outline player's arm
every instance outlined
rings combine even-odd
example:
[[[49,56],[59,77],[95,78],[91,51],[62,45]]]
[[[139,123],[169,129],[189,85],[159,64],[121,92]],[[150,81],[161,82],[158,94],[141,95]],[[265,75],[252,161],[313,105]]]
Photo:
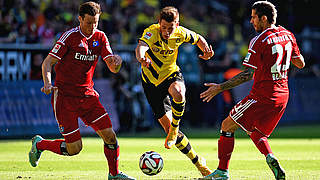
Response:
[[[304,67],[305,65],[304,57],[301,55],[300,56],[292,58],[291,61],[294,65],[300,69]]]
[[[50,94],[53,88],[51,78],[52,66],[58,62],[58,59],[50,55],[48,55],[45,59],[42,64],[42,74],[44,85],[40,90],[46,94]]]
[[[106,62],[106,63],[110,71],[114,73],[118,73],[120,70],[122,63],[122,58],[118,55],[109,55],[108,57],[103,60]]]
[[[210,59],[214,54],[214,50],[213,52],[211,44],[210,47],[204,37],[200,36],[202,35],[197,35],[199,36],[199,41],[198,39],[197,45],[201,50],[203,53],[203,55],[199,55],[199,58],[206,60]]]
[[[231,89],[241,84],[253,79],[254,71],[254,69],[253,68],[245,67],[247,68],[229,80],[224,82],[220,84],[210,83],[205,83],[204,85],[209,87],[208,89],[200,94],[200,98],[202,98],[204,102],[208,102],[215,96],[221,92],[225,90]]]
[[[139,41],[139,42],[135,50],[136,60],[137,58],[138,62],[140,62],[142,66],[149,67],[149,65],[151,62],[151,60],[145,57],[146,52],[150,49],[149,48],[148,44],[140,40]]]

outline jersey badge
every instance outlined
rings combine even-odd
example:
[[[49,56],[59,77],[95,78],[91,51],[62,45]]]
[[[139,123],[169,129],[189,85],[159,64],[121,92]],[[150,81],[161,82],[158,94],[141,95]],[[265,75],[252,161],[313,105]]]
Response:
[[[152,37],[152,33],[151,32],[147,32],[144,36],[144,38],[149,39]]]
[[[249,51],[244,59],[245,62],[249,62],[249,61],[251,54]]]
[[[99,41],[95,41],[94,39],[93,43],[93,47],[95,47],[99,46]]]
[[[59,125],[59,129],[62,134],[64,131],[64,127],[61,125]]]
[[[57,53],[61,46],[60,44],[56,44],[53,49],[52,51],[53,53]]]

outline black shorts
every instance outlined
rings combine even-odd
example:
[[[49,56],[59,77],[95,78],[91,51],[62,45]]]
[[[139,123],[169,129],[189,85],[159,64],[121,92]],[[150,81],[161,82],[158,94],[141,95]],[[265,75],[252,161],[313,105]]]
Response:
[[[179,71],[173,73],[160,84],[156,86],[150,82],[146,82],[142,79],[142,84],[144,91],[146,97],[149,103],[156,118],[159,119],[165,115],[165,113],[171,110],[170,94],[169,94],[168,90],[171,84],[176,81],[179,81],[184,83],[184,79],[181,72]]]

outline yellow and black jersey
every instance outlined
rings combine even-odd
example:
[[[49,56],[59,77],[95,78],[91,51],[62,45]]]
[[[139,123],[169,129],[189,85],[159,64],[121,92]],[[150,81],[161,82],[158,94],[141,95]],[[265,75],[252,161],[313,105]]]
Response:
[[[153,24],[144,30],[142,37],[138,39],[148,44],[149,49],[146,53],[146,57],[152,60],[152,62],[149,68],[142,66],[142,79],[146,82],[150,82],[157,86],[173,73],[179,70],[179,68],[176,63],[177,58],[178,54],[178,48],[182,43],[187,42],[193,44],[193,45],[197,43],[199,39],[199,35],[196,33],[181,26],[178,26],[168,40],[163,39],[160,34],[160,24]]]

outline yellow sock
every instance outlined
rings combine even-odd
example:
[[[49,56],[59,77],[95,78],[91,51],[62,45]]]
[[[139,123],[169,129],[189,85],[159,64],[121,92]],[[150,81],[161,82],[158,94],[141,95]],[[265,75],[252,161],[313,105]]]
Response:
[[[196,153],[193,149],[187,137],[181,132],[179,132],[179,133],[176,144],[175,144],[177,148],[191,160],[192,160],[193,163],[196,163],[198,161],[198,157]]]
[[[172,120],[172,124],[175,124],[173,125],[178,126],[182,116],[183,116],[185,107],[185,101],[180,102],[176,102],[173,98],[171,105],[172,104],[171,108],[172,110],[172,115],[173,119]]]

